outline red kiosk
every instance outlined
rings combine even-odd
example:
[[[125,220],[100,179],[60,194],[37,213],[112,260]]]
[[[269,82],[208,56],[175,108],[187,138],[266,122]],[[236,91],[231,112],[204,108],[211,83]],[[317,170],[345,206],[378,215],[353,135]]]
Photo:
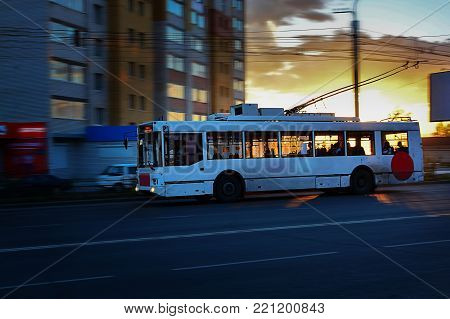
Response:
[[[0,174],[8,178],[18,178],[34,174],[42,174],[48,172],[48,162],[47,131],[46,124],[42,122],[14,123],[0,122]]]

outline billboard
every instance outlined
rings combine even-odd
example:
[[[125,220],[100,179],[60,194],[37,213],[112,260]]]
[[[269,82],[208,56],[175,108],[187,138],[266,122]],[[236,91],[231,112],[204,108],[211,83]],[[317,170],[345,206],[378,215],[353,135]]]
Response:
[[[429,85],[430,115],[430,122],[450,121],[450,71],[443,72],[435,73],[430,75]]]

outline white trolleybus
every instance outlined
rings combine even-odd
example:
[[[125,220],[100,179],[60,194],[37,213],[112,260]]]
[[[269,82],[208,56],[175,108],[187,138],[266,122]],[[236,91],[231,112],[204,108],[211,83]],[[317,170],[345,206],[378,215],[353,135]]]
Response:
[[[284,115],[283,109],[258,108],[257,104],[242,104],[231,107],[231,114],[211,114],[206,121],[190,121],[180,122],[160,121],[145,123],[138,126],[138,156],[137,171],[138,181],[137,190],[152,193],[165,197],[194,196],[199,199],[215,198],[220,201],[235,201],[241,198],[248,192],[264,192],[290,190],[344,188],[349,189],[358,195],[372,192],[377,185],[422,182],[424,177],[422,147],[419,124],[413,121],[359,122],[359,118],[336,117],[331,113]]]

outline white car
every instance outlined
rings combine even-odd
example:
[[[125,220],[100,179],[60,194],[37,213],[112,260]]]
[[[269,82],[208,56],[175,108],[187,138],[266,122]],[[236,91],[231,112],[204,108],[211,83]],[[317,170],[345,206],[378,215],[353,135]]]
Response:
[[[115,164],[107,167],[97,178],[97,185],[106,188],[110,188],[116,191],[121,191],[127,189],[131,189],[135,187],[137,182],[136,171],[136,164]]]

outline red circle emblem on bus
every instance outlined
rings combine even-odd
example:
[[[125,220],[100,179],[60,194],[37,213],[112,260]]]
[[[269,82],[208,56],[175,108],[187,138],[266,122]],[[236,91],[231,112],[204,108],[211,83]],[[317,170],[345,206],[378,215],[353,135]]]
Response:
[[[414,169],[414,163],[412,159],[408,153],[401,151],[400,151],[396,153],[391,162],[391,168],[394,176],[399,180],[406,180],[412,176]]]

